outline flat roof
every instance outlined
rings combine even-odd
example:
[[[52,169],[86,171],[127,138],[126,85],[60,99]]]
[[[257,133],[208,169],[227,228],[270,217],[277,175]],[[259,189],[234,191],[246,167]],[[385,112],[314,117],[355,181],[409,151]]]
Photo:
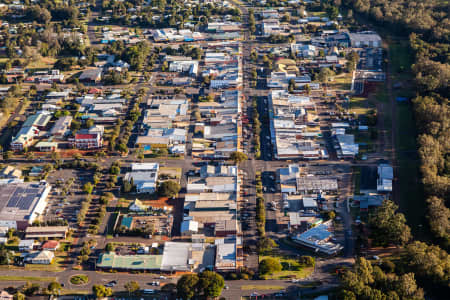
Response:
[[[160,269],[162,260],[162,255],[117,255],[114,253],[105,253],[100,256],[99,261],[97,264],[98,267],[106,268],[121,269],[144,270],[156,270]]]
[[[46,199],[46,195],[50,190],[50,186],[44,183],[32,182],[25,182],[19,183],[0,184],[0,220],[6,220],[19,221],[28,220],[29,216],[35,209],[44,196]]]

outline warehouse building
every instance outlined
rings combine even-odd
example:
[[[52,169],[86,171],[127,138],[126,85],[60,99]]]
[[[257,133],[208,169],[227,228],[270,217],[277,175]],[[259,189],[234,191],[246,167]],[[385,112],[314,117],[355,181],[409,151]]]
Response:
[[[47,204],[47,197],[52,187],[45,182],[19,182],[7,183],[7,184],[0,182],[0,226],[22,230],[24,230],[35,221],[38,217],[42,215]]]

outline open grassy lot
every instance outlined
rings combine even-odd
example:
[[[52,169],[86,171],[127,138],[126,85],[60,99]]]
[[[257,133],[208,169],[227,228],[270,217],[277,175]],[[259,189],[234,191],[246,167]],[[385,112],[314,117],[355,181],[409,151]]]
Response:
[[[298,262],[298,261],[294,259],[276,256],[260,256],[259,259],[261,261],[266,258],[271,257],[276,259],[280,262],[282,266],[282,270],[280,272],[276,272],[270,275],[265,275],[266,279],[282,279],[293,278],[300,279],[305,278],[311,274],[314,270],[314,267],[306,267]]]

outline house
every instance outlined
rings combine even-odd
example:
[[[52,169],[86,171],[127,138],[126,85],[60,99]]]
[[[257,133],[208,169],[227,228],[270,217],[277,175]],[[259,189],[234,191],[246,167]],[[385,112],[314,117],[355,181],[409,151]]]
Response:
[[[142,212],[147,211],[148,207],[149,206],[144,205],[140,200],[136,199],[129,205],[128,209],[131,211],[136,212]]]
[[[54,240],[49,240],[51,241],[47,241],[41,246],[42,250],[55,251],[60,247],[60,243],[59,242]]]
[[[43,250],[38,252],[34,252],[25,257],[25,261],[26,263],[37,264],[42,264],[47,265],[51,264],[55,256],[55,255],[52,251],[44,250]]]
[[[19,178],[22,176],[22,172],[21,170],[9,165],[2,169],[2,170],[0,174],[0,178]]]
[[[53,152],[57,150],[58,148],[58,143],[56,142],[45,141],[41,141],[34,145],[34,147],[39,150],[37,151],[44,152]]]
[[[2,290],[0,293],[0,300],[13,300],[14,298],[14,296],[10,294],[6,291]]]
[[[20,240],[19,245],[18,243],[18,248],[20,252],[28,252],[33,250],[35,245],[35,240],[33,239],[28,239],[26,240]]]
[[[29,176],[35,177],[40,176],[43,172],[43,166],[33,166],[30,171],[29,174]]]
[[[79,81],[84,83],[93,84],[99,83],[102,79],[102,69],[100,68],[95,68],[91,69],[88,69],[82,72],[82,73],[79,78]]]

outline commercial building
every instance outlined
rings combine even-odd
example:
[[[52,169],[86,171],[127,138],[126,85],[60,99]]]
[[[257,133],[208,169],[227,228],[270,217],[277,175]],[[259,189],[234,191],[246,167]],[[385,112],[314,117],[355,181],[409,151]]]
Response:
[[[69,228],[68,226],[45,226],[41,227],[29,226],[31,227],[27,227],[25,231],[25,235],[27,239],[34,239],[45,238],[52,239],[54,238],[65,239]]]
[[[320,252],[329,255],[337,254],[341,250],[344,248],[341,245],[329,242],[333,235],[330,230],[332,225],[332,221],[330,220],[312,228],[300,234],[292,236],[292,239],[294,242],[318,252]]]
[[[22,230],[26,229],[31,224],[40,216],[42,215],[47,204],[47,197],[52,187],[45,182],[18,182],[8,183],[0,182],[0,226]]]
[[[377,169],[378,176],[377,181],[377,191],[381,193],[393,192],[392,191],[392,182],[394,177],[393,172],[393,168],[391,165],[387,164],[380,164]]]
[[[108,253],[104,253],[100,255],[99,260],[96,265],[97,268],[108,270],[135,271],[159,271],[161,267],[162,255],[118,255],[112,252]]]
[[[103,138],[101,134],[99,133],[77,133],[72,141],[72,146],[78,149],[87,149],[85,150],[93,149],[97,149],[102,147],[103,145]]]

